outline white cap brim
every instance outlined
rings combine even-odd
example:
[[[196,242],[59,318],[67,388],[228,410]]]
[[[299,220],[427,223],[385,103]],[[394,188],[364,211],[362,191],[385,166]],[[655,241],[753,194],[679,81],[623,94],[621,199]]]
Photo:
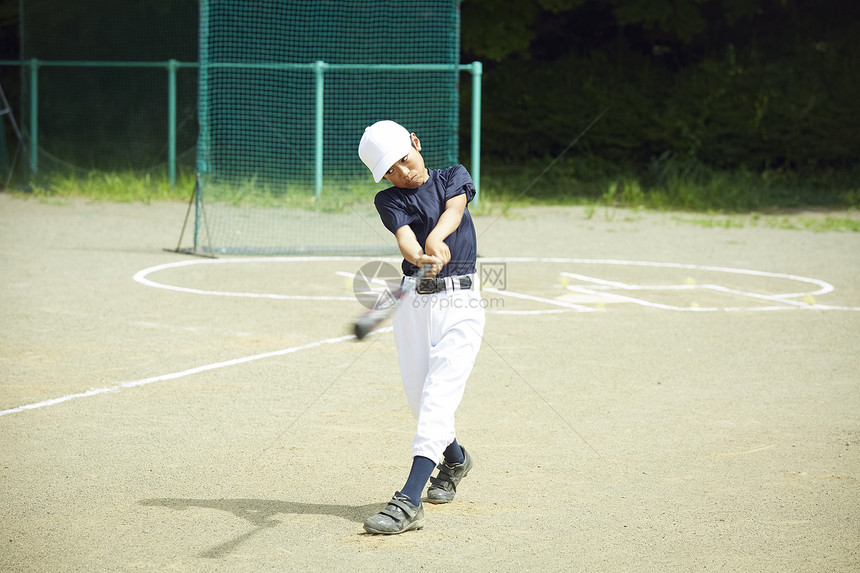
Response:
[[[381,158],[373,169],[372,173],[374,180],[378,183],[392,166],[403,157],[407,155],[411,149],[411,144],[407,143],[406,145],[400,146],[388,150]]]

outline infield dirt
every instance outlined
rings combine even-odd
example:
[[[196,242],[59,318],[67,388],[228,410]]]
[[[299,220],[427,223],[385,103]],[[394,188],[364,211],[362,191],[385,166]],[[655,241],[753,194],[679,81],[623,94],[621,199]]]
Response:
[[[859,571],[860,559],[860,234],[776,229],[750,219],[743,227],[693,225],[683,215],[615,210],[588,214],[584,208],[528,208],[476,219],[481,263],[504,274],[484,276],[488,316],[484,342],[458,414],[458,437],[475,457],[475,466],[451,505],[425,505],[427,528],[391,538],[363,534],[362,520],[381,507],[406,478],[414,425],[400,388],[392,333],[372,333],[362,344],[349,339],[350,321],[360,310],[346,277],[366,261],[349,259],[209,261],[163,251],[176,245],[186,206],[179,203],[119,204],[23,199],[0,193],[0,403],[1,571],[380,571],[456,569],[466,571]],[[133,279],[142,272],[155,286]]]

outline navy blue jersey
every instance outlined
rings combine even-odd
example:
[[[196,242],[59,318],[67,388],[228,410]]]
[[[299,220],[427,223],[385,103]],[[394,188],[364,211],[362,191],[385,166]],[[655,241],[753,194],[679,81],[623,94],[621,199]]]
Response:
[[[476,272],[477,243],[474,225],[467,205],[475,196],[474,184],[467,170],[461,164],[444,169],[430,169],[428,180],[416,189],[406,189],[391,187],[379,192],[375,198],[375,206],[385,227],[393,233],[405,225],[409,225],[423,249],[429,235],[436,225],[445,208],[447,200],[462,194],[466,194],[467,204],[459,227],[444,240],[451,252],[451,259],[437,276],[442,277],[471,274]],[[404,259],[402,266],[404,274],[410,276],[418,270]]]

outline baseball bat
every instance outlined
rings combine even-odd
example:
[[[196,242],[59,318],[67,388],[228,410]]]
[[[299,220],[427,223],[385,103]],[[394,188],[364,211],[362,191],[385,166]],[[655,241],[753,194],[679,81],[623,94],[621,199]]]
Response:
[[[370,332],[376,328],[390,316],[393,314],[399,300],[414,289],[418,281],[425,277],[432,267],[432,265],[426,265],[415,274],[416,281],[403,281],[399,287],[393,291],[381,297],[376,303],[373,308],[360,315],[354,322],[354,333],[357,340],[361,340]]]

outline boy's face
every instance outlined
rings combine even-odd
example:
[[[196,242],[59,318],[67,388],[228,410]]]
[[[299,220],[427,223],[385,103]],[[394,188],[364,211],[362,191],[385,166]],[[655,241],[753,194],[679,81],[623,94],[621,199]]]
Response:
[[[427,181],[429,174],[425,166],[424,160],[420,153],[421,147],[420,142],[413,132],[410,136],[412,141],[413,148],[404,156],[397,161],[386,173],[383,177],[393,185],[400,188],[409,189],[415,189]]]

